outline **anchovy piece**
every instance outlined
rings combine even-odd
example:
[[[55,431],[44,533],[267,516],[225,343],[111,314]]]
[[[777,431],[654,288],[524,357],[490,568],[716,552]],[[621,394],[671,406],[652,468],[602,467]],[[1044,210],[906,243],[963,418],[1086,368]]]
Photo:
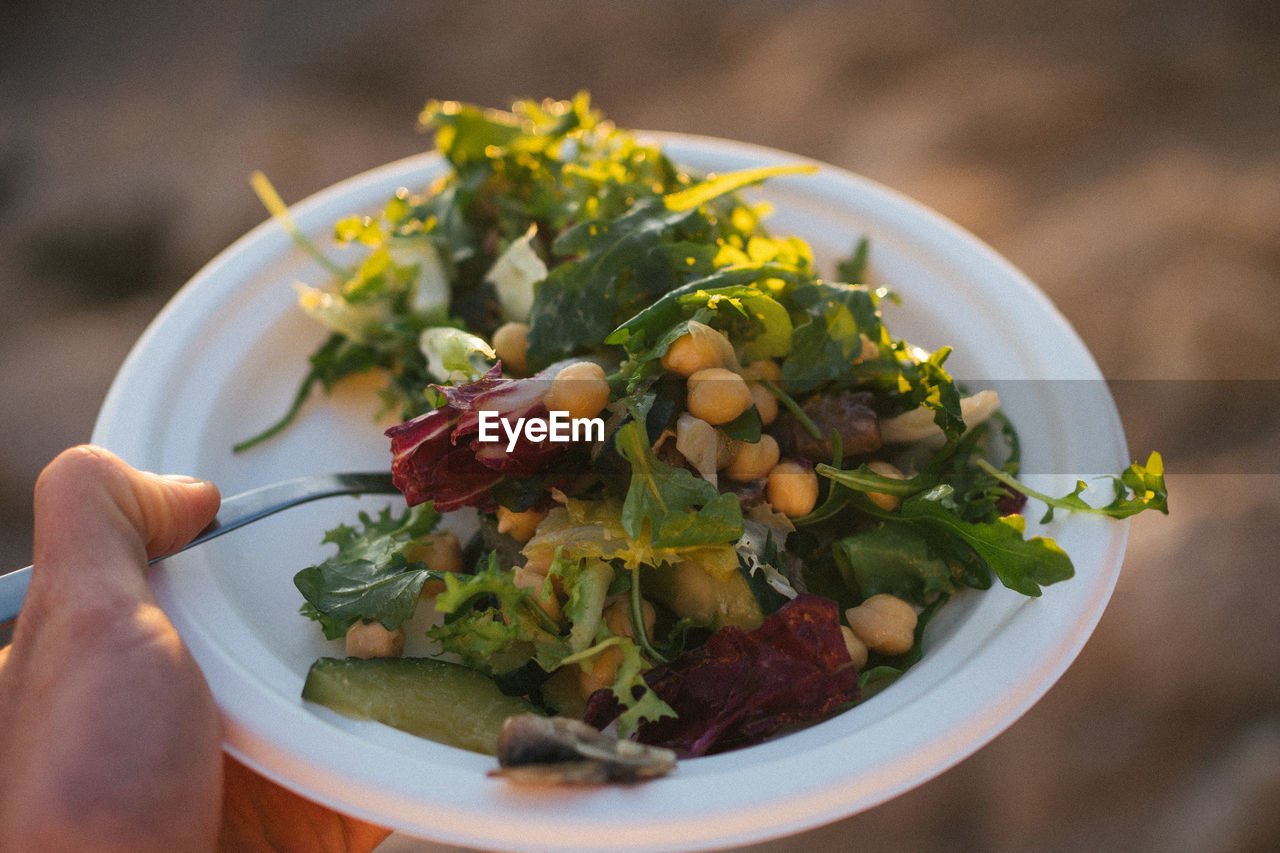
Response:
[[[520,714],[508,718],[499,734],[497,755],[500,767],[488,774],[520,783],[551,785],[593,785],[611,783],[632,783],[664,775],[676,767],[676,755],[672,750],[644,745],[606,735],[586,723],[566,717],[545,717],[533,714]]]

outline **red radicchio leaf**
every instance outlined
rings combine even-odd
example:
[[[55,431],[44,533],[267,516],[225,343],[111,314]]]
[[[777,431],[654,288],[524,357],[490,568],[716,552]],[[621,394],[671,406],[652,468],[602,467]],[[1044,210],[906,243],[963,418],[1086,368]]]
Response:
[[[759,628],[750,631],[728,626],[714,633],[704,645],[646,673],[645,683],[678,714],[640,725],[636,738],[642,743],[670,748],[691,757],[755,745],[787,728],[822,719],[858,697],[857,672],[850,660],[839,626],[839,612],[835,601],[804,593],[767,617]],[[608,691],[597,691],[588,709],[588,723],[605,725],[617,710]]]
[[[485,376],[473,382],[454,386],[433,386],[445,396],[445,403],[436,409],[385,431],[391,442],[393,480],[411,506],[430,500],[441,513],[469,506],[488,513],[497,509],[491,491],[505,476],[528,477],[545,469],[568,445],[548,440],[532,443],[522,433],[509,453],[507,449],[509,437],[499,423],[496,429],[498,441],[480,442],[480,411],[493,411],[513,425],[521,418],[548,418],[542,399],[548,386],[547,379],[537,377],[518,380],[501,378],[501,364],[496,364]]]
[[[431,500],[438,511],[445,512],[472,505],[482,511],[493,511],[496,507],[488,491],[502,479],[502,473],[482,465],[468,449],[453,447],[451,436],[459,415],[446,406],[387,430],[387,434],[391,439],[393,481],[410,506]]]

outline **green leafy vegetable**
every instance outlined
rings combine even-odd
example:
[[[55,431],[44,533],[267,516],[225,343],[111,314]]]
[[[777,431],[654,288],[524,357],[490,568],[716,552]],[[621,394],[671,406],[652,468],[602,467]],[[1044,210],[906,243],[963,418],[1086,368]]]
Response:
[[[485,374],[491,367],[497,355],[487,341],[476,335],[451,327],[433,327],[423,331],[420,337],[420,348],[427,360],[427,372],[440,382],[459,383],[473,382]]]
[[[909,524],[886,524],[840,539],[834,545],[836,561],[847,584],[864,599],[883,592],[922,606],[929,604],[940,595],[950,595],[956,590],[956,577],[951,565],[931,546],[929,537]]]
[[[794,394],[807,393],[828,382],[848,377],[852,365],[863,353],[863,340],[888,343],[880,320],[879,303],[884,294],[861,286],[834,283],[814,282],[794,288],[788,295],[789,302],[806,320],[795,325],[788,354],[782,365],[782,384]]]
[[[1114,490],[1113,500],[1102,506],[1091,506],[1081,496],[1089,485],[1079,480],[1070,495],[1056,498],[1036,492],[983,460],[977,463],[993,477],[1028,496],[1045,503],[1047,510],[1041,521],[1047,523],[1052,520],[1055,508],[1102,515],[1118,519],[1126,518],[1147,510],[1154,510],[1168,515],[1168,493],[1164,478],[1163,460],[1159,452],[1152,452],[1145,465],[1135,462],[1118,476],[1110,477]]]
[[[863,236],[858,241],[851,256],[839,262],[837,266],[837,276],[840,281],[852,284],[864,283],[869,259],[870,240]]]
[[[469,665],[489,674],[500,674],[516,669],[534,656],[539,647],[556,647],[561,643],[560,626],[544,612],[533,594],[538,591],[516,586],[510,572],[499,567],[491,557],[487,568],[471,576],[448,575],[444,579],[447,588],[436,599],[435,608],[446,615],[445,623],[430,630],[428,636],[440,643],[444,651],[457,655]]]
[[[306,600],[302,613],[320,623],[328,640],[339,638],[357,621],[377,621],[391,631],[413,616],[423,583],[437,574],[421,562],[410,562],[403,552],[413,539],[432,533],[441,518],[429,505],[425,504],[407,510],[397,518],[387,507],[375,517],[360,512],[361,529],[343,525],[328,532],[323,541],[337,545],[338,553],[319,564],[303,569],[295,575],[294,583]]]
[[[954,491],[950,486],[940,486],[904,500],[896,512],[889,513],[872,506],[861,507],[864,511],[888,521],[910,525],[931,541],[944,554],[967,555],[961,546],[966,547],[986,565],[1005,586],[1028,596],[1040,596],[1042,586],[1068,579],[1075,574],[1069,557],[1053,540],[1038,536],[1024,540],[1025,522],[1020,516],[1008,516],[988,522],[965,522],[948,506]]]
[[[660,461],[653,455],[643,428],[644,417],[651,402],[651,397],[633,409],[634,419],[618,430],[615,439],[618,451],[632,466],[631,480],[622,509],[622,524],[631,538],[648,540],[655,548],[687,547],[737,541],[743,531],[741,504],[733,494],[720,493],[713,485],[684,468],[676,468]]]

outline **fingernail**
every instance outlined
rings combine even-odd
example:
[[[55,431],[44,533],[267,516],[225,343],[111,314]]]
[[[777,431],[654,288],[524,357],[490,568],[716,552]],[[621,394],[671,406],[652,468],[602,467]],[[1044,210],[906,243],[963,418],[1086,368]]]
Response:
[[[199,478],[183,474],[162,474],[162,478],[170,481],[185,484],[197,484],[207,482]]]

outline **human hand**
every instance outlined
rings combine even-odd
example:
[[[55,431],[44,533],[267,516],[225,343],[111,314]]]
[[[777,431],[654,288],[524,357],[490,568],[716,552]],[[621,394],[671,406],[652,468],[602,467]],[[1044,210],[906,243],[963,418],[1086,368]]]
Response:
[[[338,814],[279,787],[222,754],[220,725],[213,699],[199,669],[152,595],[143,573],[148,557],[171,552],[194,537],[215,515],[220,500],[217,488],[204,481],[138,472],[104,449],[84,446],[65,451],[44,470],[36,485],[33,574],[11,645],[0,652],[0,850],[112,850],[147,851],[247,850],[370,851],[388,831]]]

